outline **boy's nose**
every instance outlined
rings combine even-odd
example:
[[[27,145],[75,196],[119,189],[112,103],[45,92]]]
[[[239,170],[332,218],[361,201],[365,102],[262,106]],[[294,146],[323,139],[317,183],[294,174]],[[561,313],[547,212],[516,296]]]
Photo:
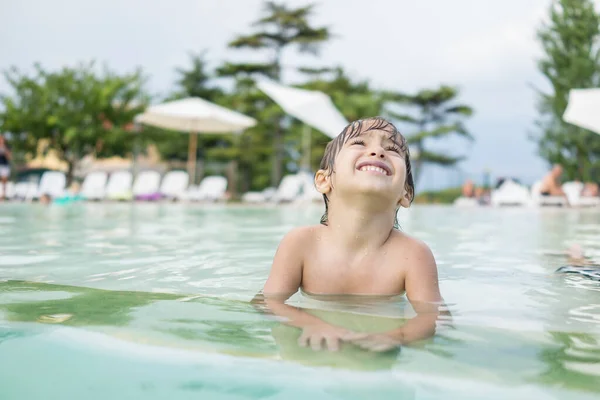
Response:
[[[383,158],[385,157],[385,154],[383,150],[372,150],[370,154],[370,156],[378,157]]]

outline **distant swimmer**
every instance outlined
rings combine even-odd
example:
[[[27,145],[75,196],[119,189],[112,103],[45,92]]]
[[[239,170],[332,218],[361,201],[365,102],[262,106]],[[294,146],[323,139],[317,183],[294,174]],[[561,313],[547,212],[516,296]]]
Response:
[[[567,249],[568,265],[559,267],[556,271],[558,273],[574,273],[593,280],[600,281],[600,264],[596,263],[590,258],[585,256],[583,249],[580,245],[576,244]]]

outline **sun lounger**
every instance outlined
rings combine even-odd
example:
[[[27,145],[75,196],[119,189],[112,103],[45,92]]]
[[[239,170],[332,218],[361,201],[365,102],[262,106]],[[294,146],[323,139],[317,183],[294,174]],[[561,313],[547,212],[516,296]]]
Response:
[[[225,198],[227,186],[227,179],[221,176],[208,176],[203,178],[197,189],[189,194],[189,200],[194,201],[205,201],[212,202],[224,200]]]
[[[34,196],[34,198],[39,198],[45,195],[47,195],[53,198],[58,198],[62,197],[65,193],[66,183],[66,176],[63,172],[57,171],[47,171],[42,174],[38,187],[37,191]]]
[[[540,190],[541,182],[538,181],[534,183],[531,189],[531,193],[532,201],[533,205],[538,206],[567,206],[568,204],[567,199],[562,196],[546,196],[542,195]]]
[[[161,196],[159,191],[160,189],[160,181],[161,177],[159,172],[150,170],[146,170],[148,171],[143,171],[138,174],[135,179],[132,190],[132,193],[135,199],[140,200],[159,200]]]
[[[302,192],[303,186],[304,186],[303,179],[297,175],[286,175],[282,180],[276,192],[271,201],[277,203],[288,202],[292,202],[298,198]]]
[[[492,190],[490,201],[492,205],[497,207],[504,206],[530,206],[532,203],[532,197],[527,187],[516,182],[510,179],[506,179],[497,189]]]
[[[573,207],[595,207],[600,206],[600,197],[583,197],[581,194],[584,187],[584,184],[581,182],[570,181],[572,182],[567,182],[562,185],[562,188],[566,195],[568,199],[569,205]]]
[[[132,200],[132,176],[131,172],[126,170],[118,171],[111,174],[108,180],[106,188],[106,198],[112,200]]]
[[[198,185],[189,185],[186,190],[177,197],[178,200],[183,201],[193,201],[193,198],[197,197]]]
[[[12,181],[8,181],[5,186],[1,184],[3,183],[0,183],[0,198],[5,197],[7,198],[5,199],[11,199],[16,196],[15,195],[15,185]],[[6,187],[6,193],[4,193],[4,187]]]
[[[181,199],[185,196],[186,190],[188,187],[189,180],[189,176],[187,172],[183,171],[169,171],[164,177],[161,184],[159,192],[164,197],[170,199]]]
[[[268,202],[276,193],[277,189],[272,187],[268,187],[262,191],[250,191],[243,194],[241,200],[246,203],[254,203],[256,204]]]
[[[37,192],[38,188],[38,183],[33,181],[23,181],[15,184],[14,194],[14,198],[20,200],[32,200],[35,196]]]
[[[480,205],[477,199],[476,198],[472,198],[464,197],[461,196],[454,201],[453,204],[456,207],[476,207]]]
[[[95,171],[87,174],[83,181],[80,194],[84,199],[89,200],[101,200],[105,198],[106,194],[108,175],[105,171]]]
[[[297,198],[297,202],[305,203],[312,202],[323,202],[323,195],[315,188],[314,178],[313,174],[305,172],[301,172],[296,175],[301,182],[301,194]]]
[[[322,200],[322,195],[315,190],[312,178],[308,181],[306,177],[301,174],[285,175],[277,189],[273,188],[268,188],[260,192],[247,192],[242,197],[242,202],[253,203],[287,203],[297,201],[304,201],[308,199],[313,200]]]

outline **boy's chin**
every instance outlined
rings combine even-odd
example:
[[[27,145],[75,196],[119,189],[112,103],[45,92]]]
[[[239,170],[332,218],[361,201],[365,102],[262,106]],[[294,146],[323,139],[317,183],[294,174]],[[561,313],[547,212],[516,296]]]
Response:
[[[358,184],[354,187],[352,191],[357,195],[363,195],[372,198],[390,199],[392,201],[399,196],[397,196],[397,191],[388,185],[379,185],[370,183],[368,184]]]

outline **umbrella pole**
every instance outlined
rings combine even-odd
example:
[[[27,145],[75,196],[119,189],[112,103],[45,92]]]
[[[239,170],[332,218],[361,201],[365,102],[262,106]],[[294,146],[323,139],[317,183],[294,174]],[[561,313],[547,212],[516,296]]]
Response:
[[[197,132],[190,132],[189,136],[188,155],[188,172],[190,179],[190,184],[195,184],[196,172],[196,165],[197,143]]]
[[[132,157],[131,170],[132,177],[136,177],[137,163],[136,163],[140,150],[140,137],[139,133],[140,133],[142,129],[141,125],[136,124],[134,127],[133,133],[134,137],[132,153]]]
[[[304,124],[303,134],[302,138],[303,148],[303,157],[302,168],[308,172],[310,172],[311,168],[311,129],[308,125]]]

